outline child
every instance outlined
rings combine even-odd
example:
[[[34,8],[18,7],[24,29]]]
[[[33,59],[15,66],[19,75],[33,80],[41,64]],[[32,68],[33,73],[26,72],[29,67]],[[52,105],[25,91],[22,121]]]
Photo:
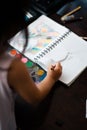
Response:
[[[62,71],[62,68],[60,63],[56,63],[55,66],[49,66],[48,70],[47,75],[44,80],[39,83],[36,85],[32,79],[29,75],[29,73],[24,63],[21,62],[20,59],[10,57],[7,52],[7,50],[9,46],[8,40],[10,40],[11,36],[11,31],[16,30],[15,32],[19,31],[14,28],[17,26],[13,26],[19,23],[18,20],[23,22],[24,16],[23,9],[24,11],[25,5],[21,0],[11,0],[6,1],[9,3],[4,3],[7,2],[3,0],[3,1],[0,5],[0,28],[0,130],[16,130],[16,125],[14,113],[14,97],[15,93],[17,93],[28,102],[32,104],[38,103],[44,99],[50,91],[53,86],[58,79],[61,75]],[[26,39],[27,37],[27,29],[25,29],[25,33]],[[4,13],[3,11],[2,9],[4,9]],[[6,4],[6,8],[5,6]],[[27,43],[27,39],[26,40]]]

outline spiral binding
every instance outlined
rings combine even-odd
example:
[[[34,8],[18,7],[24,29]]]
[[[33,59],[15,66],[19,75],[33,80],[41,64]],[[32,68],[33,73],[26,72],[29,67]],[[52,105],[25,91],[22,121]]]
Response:
[[[37,61],[41,58],[43,57],[52,50],[63,40],[68,36],[71,31],[69,30],[65,33],[64,34],[64,35],[56,39],[51,45],[47,46],[47,48],[46,48],[35,57],[34,60]]]

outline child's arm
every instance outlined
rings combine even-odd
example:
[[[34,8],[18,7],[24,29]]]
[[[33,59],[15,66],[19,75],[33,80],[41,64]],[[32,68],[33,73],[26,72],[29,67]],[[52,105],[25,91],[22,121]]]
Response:
[[[8,73],[8,82],[10,86],[11,87],[21,96],[27,101],[31,103],[37,103],[44,99],[50,91],[54,84],[58,79],[60,76],[62,72],[62,68],[60,64],[58,62],[55,66],[54,69],[51,70],[52,67],[50,66],[48,70],[47,75],[43,81],[36,85],[32,79],[29,75],[29,73],[24,63],[23,64],[20,60],[16,59],[12,62],[12,63]]]
[[[49,66],[48,70],[47,75],[43,81],[38,84],[38,87],[41,92],[45,92],[43,93],[43,97],[42,94],[40,99],[43,98],[42,99],[48,94],[55,83],[57,80],[58,82],[58,80],[61,75],[62,71],[62,67],[60,63],[56,63],[55,66]],[[45,93],[45,94],[44,95],[44,93]]]

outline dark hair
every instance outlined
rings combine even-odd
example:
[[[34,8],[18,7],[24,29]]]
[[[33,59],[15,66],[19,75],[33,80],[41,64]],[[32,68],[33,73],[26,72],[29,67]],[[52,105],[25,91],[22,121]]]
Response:
[[[26,8],[29,8],[30,2],[29,0],[2,0],[2,2],[0,4],[0,54],[7,49],[8,45],[9,45],[8,40],[13,36],[20,30],[24,30],[23,32],[25,33],[26,41],[25,40],[26,44],[25,47],[27,44],[27,39],[28,33],[27,28],[25,24],[25,12]]]

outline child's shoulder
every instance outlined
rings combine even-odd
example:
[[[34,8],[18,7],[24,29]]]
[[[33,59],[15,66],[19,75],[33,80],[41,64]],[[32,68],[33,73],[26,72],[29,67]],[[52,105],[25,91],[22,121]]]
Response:
[[[24,73],[28,73],[28,71],[25,65],[20,59],[17,58],[13,59],[13,60],[11,64],[9,69],[8,74],[9,83],[13,84],[12,82],[13,80],[13,82],[18,80],[19,79],[24,77]]]

